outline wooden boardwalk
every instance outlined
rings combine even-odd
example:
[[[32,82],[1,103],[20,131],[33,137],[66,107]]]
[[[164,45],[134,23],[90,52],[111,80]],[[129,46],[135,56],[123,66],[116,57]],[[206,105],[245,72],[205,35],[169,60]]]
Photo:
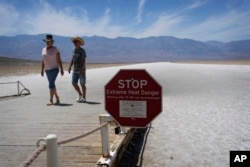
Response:
[[[0,129],[1,133],[0,142],[0,166],[11,167],[20,165],[27,157],[33,153],[36,148],[36,141],[40,138],[45,137],[48,132],[54,132],[58,137],[58,141],[79,135],[89,131],[97,127],[98,123],[95,115],[91,116],[85,116],[89,118],[81,122],[72,122],[66,121],[63,123],[57,121],[49,123],[41,120],[33,121],[31,123],[26,121],[23,115],[16,114],[16,117],[8,117],[8,111],[1,111],[1,122]],[[64,145],[58,146],[58,152],[59,166],[89,166],[93,167],[97,160],[100,159],[102,146],[101,145],[101,136],[99,130],[91,135],[83,138]],[[40,155],[32,164],[31,166],[46,166],[46,153],[44,150]],[[113,127],[110,127],[110,144],[116,137],[113,131]],[[13,103],[16,100],[12,99]],[[4,103],[2,100],[0,103]],[[6,113],[5,115],[2,113]]]
[[[61,100],[61,105],[57,106],[47,106],[48,96],[47,80],[36,75],[30,77],[32,77],[33,82],[28,83],[29,78],[23,76],[19,78],[27,88],[31,90],[31,95],[23,97],[18,97],[7,99],[0,99],[0,167],[11,167],[18,166],[30,156],[36,150],[36,142],[40,139],[45,137],[49,134],[54,134],[58,136],[58,141],[60,141],[80,135],[90,131],[96,128],[100,125],[99,120],[99,115],[107,112],[104,109],[102,90],[89,87],[87,88],[92,89],[92,97],[90,94],[87,103],[77,103],[75,100],[75,93],[69,82],[69,76],[64,77],[62,78],[58,87],[62,90],[59,93]],[[72,142],[58,146],[58,161],[60,167],[94,167],[102,154],[101,135],[100,131],[97,131],[88,136]],[[35,161],[29,166],[38,167],[42,167],[46,166],[46,153],[44,150]],[[109,126],[110,145],[120,136],[115,134],[114,130],[115,126]]]
[[[39,116],[35,117],[35,113],[31,116],[24,110],[22,111],[1,109],[0,124],[0,130],[1,134],[0,139],[0,166],[9,167],[18,166],[34,152],[36,148],[36,141],[41,138],[46,137],[47,134],[53,133],[58,136],[58,141],[60,141],[80,135],[90,131],[99,126],[99,119],[97,114],[89,114],[82,112],[80,118],[79,116],[74,118],[69,115],[71,114],[75,116],[76,112],[70,111],[66,114],[62,111],[60,111],[60,106],[52,106],[48,107],[46,106],[47,109],[59,110],[57,114],[53,113],[57,111],[47,111],[52,113],[49,117],[47,114],[46,119]],[[58,146],[58,161],[60,167],[94,167],[98,159],[101,157],[102,153],[101,136],[100,131],[97,131],[92,134],[83,138]],[[46,151],[43,151],[35,161],[29,166],[42,167],[46,166]],[[111,146],[120,135],[115,135],[114,127],[116,126],[109,125],[109,132],[110,144]],[[21,101],[27,101],[30,97],[22,97],[9,100],[4,100],[0,101],[1,106],[5,105],[5,103]],[[56,116],[63,117],[63,119],[55,118]],[[48,114],[46,111],[39,111]],[[88,105],[86,104],[78,104],[81,105]],[[30,111],[27,108],[26,111]]]

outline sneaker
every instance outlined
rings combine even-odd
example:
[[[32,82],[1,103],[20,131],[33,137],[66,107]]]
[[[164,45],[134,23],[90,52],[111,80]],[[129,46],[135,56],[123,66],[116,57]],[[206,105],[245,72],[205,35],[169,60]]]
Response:
[[[80,95],[76,100],[78,102],[80,102],[82,98]]]
[[[80,102],[86,102],[86,99],[82,97],[80,98]]]
[[[80,97],[75,100],[78,102],[86,102],[86,99],[80,96],[78,96]]]

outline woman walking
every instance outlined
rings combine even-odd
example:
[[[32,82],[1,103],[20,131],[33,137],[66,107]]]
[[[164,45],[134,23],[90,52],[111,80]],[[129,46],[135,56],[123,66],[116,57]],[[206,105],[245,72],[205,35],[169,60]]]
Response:
[[[59,104],[60,102],[59,96],[58,96],[55,84],[55,81],[59,72],[59,68],[60,68],[60,72],[63,77],[64,73],[62,63],[60,56],[60,53],[57,47],[53,46],[54,41],[52,35],[46,35],[46,38],[42,40],[46,43],[46,48],[45,46],[42,50],[42,59],[41,76],[44,76],[44,70],[45,70],[48,80],[49,84],[50,94],[50,99],[48,104],[46,105],[51,105],[55,104],[53,102],[54,95],[56,98],[56,104]]]

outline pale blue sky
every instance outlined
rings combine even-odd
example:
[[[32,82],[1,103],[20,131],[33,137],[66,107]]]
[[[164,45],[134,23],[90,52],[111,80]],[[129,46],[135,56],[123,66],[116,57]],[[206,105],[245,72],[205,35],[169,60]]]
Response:
[[[92,36],[96,35],[114,38],[121,36],[126,37],[142,38],[152,36],[172,36],[180,38],[187,38],[201,41],[214,40],[222,41],[226,42],[236,40],[250,39],[250,0],[0,0],[0,35],[5,36],[13,36],[23,34],[39,34],[48,33],[65,36]]]

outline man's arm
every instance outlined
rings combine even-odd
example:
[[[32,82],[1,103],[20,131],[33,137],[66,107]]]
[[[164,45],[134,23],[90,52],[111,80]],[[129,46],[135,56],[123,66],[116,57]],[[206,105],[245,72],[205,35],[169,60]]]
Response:
[[[72,59],[69,66],[68,71],[70,73],[73,63],[73,57]]]

